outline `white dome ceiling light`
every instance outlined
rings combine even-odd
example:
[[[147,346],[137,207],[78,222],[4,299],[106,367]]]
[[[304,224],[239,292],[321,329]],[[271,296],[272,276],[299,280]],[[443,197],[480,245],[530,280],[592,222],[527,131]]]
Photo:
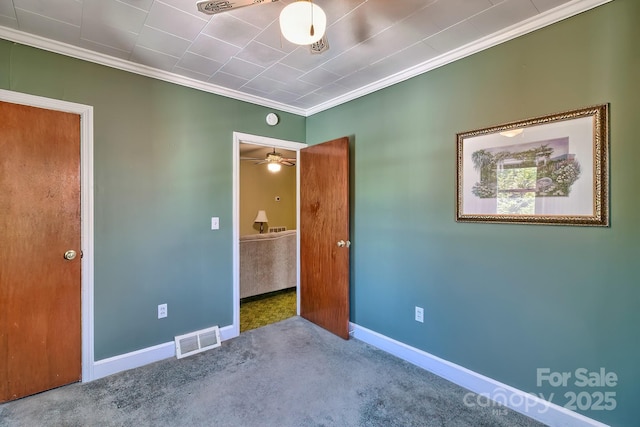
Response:
[[[308,0],[298,0],[286,6],[281,12],[279,20],[282,34],[285,38],[292,43],[299,45],[310,45],[319,41],[323,37],[326,30],[326,15],[320,7]]]

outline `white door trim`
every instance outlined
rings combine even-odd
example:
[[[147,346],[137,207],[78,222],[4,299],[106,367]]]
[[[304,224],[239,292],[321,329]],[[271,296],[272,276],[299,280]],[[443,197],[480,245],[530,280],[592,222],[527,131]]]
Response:
[[[81,296],[82,350],[82,382],[92,381],[93,377],[94,353],[94,325],[93,310],[94,288],[94,203],[93,180],[93,107],[86,105],[31,95],[0,89],[0,101],[77,114],[80,116],[81,150],[80,154],[81,176],[81,247],[82,253]]]
[[[233,323],[231,329],[231,336],[224,336],[223,339],[237,337],[240,333],[240,310],[239,267],[239,217],[240,213],[239,198],[240,162],[240,143],[245,143],[292,150],[296,152],[296,159],[299,160],[299,150],[308,146],[307,144],[291,141],[277,139],[237,132],[233,132],[233,211],[232,213],[233,221]],[[298,229],[300,210],[299,204],[300,170],[296,167],[296,228]],[[297,233],[296,287],[299,289],[299,264],[300,258],[299,251],[300,247],[299,240],[299,233]],[[297,293],[297,314],[299,314],[299,291]]]

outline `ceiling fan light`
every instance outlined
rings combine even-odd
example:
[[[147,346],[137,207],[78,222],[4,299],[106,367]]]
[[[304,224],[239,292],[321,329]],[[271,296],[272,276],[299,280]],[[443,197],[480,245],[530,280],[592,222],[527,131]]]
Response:
[[[269,162],[267,166],[268,170],[271,172],[279,172],[281,169],[281,165],[278,163],[273,162]]]
[[[322,9],[310,1],[304,0],[300,0],[292,3],[282,9],[279,20],[282,34],[289,42],[299,45],[309,45],[315,43],[323,37],[326,29],[326,15]]]

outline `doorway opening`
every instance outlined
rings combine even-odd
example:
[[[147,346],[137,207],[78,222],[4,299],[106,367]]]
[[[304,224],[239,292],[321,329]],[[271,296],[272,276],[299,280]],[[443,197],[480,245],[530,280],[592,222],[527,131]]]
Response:
[[[299,171],[298,164],[299,150],[307,145],[300,143],[234,132],[233,242],[234,278],[233,297],[234,333],[237,334],[299,314],[299,235],[298,231],[299,217]],[[279,168],[272,167],[275,162],[280,164]]]

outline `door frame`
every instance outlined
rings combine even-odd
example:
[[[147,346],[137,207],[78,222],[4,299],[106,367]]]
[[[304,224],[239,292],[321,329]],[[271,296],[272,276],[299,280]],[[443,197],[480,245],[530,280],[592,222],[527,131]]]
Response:
[[[296,165],[299,164],[299,150],[308,146],[303,143],[272,138],[237,132],[233,131],[233,187],[232,191],[233,197],[232,218],[233,236],[232,240],[233,248],[233,322],[231,330],[231,337],[237,337],[240,333],[240,282],[239,273],[240,269],[239,264],[239,230],[240,202],[239,198],[240,180],[240,143],[246,143],[251,144],[291,150],[296,152]],[[300,182],[300,169],[296,166],[296,229],[299,230],[299,226],[300,206],[299,202]],[[296,238],[296,289],[299,290],[300,280],[300,236],[298,231]],[[297,307],[296,312],[299,316],[300,305],[299,292],[297,292]]]
[[[11,103],[76,114],[80,115],[80,146],[81,232],[81,249],[82,253],[81,266],[81,323],[82,353],[81,357],[82,369],[82,382],[87,382],[93,380],[94,348],[94,323],[93,312],[94,290],[94,213],[93,164],[93,107],[91,106],[0,89],[0,101]]]

